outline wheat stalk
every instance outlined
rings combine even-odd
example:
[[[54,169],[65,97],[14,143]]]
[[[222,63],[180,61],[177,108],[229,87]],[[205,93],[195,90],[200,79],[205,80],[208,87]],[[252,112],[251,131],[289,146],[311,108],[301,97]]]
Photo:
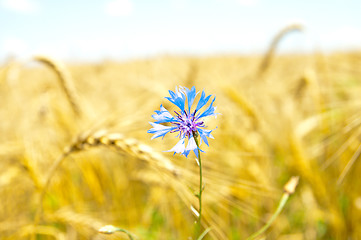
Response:
[[[259,75],[261,75],[268,69],[271,62],[275,53],[276,49],[279,44],[280,41],[288,34],[295,31],[301,31],[303,30],[303,26],[299,24],[292,24],[285,27],[280,31],[275,36],[272,40],[264,57],[259,67],[258,74]]]
[[[224,87],[223,90],[227,96],[228,97],[242,109],[247,115],[248,116],[252,118],[253,125],[257,128],[260,124],[260,119],[259,114],[257,111],[256,107],[251,104],[246,97],[242,95],[239,91],[237,92],[234,88],[228,87]]]
[[[197,61],[195,60],[191,60],[189,63],[189,67],[187,75],[185,81],[185,86],[189,88],[190,88],[195,85],[195,81],[196,81],[199,70],[199,65]]]
[[[79,106],[79,101],[78,96],[76,93],[75,87],[73,85],[73,80],[70,73],[67,68],[62,62],[58,61],[46,56],[35,56],[33,59],[36,61],[40,62],[51,68],[57,74],[59,82],[75,114],[79,116],[81,115],[81,110]]]
[[[5,84],[13,84],[19,77],[20,73],[20,69],[21,63],[19,62],[14,61],[10,61],[5,65],[1,71],[1,75],[2,75],[4,80],[0,79],[0,83],[4,82],[3,81],[7,83]]]
[[[43,207],[43,200],[48,189],[52,178],[58,168],[67,156],[73,153],[82,151],[92,147],[98,147],[103,146],[112,148],[122,153],[124,153],[137,158],[146,162],[160,170],[165,170],[169,176],[169,173],[175,177],[179,176],[179,172],[171,162],[160,154],[156,152],[150,147],[141,143],[135,139],[130,138],[126,138],[122,135],[118,133],[109,133],[103,129],[94,133],[83,134],[77,137],[73,143],[69,145],[52,165],[48,173],[39,197],[38,204],[34,221],[34,226],[35,228],[38,224],[42,215]],[[35,239],[35,234],[32,238]]]
[[[67,224],[74,226],[87,227],[85,228],[90,229],[96,232],[100,227],[106,225],[103,222],[88,215],[82,214],[77,213],[68,208],[63,208],[50,215],[47,215],[46,218],[50,220],[50,221],[68,223]]]

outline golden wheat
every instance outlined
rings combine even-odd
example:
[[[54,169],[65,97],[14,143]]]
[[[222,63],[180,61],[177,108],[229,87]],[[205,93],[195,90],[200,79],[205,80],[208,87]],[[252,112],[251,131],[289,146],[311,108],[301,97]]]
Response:
[[[265,71],[266,72],[269,67],[271,62],[272,62],[276,49],[282,39],[283,38],[288,34],[295,31],[301,31],[303,30],[303,26],[299,24],[292,24],[285,27],[275,35],[270,44],[266,53],[263,58],[258,71],[258,75],[262,75]]]
[[[62,62],[58,61],[46,56],[36,56],[35,55],[34,60],[44,64],[52,69],[57,75],[60,85],[66,96],[73,110],[76,115],[80,116],[82,112],[80,107],[79,98],[76,91],[74,86],[73,85],[73,80],[70,73],[66,67]]]
[[[216,93],[218,110],[222,115],[207,123],[211,128],[217,126],[210,148],[204,147],[204,228],[212,227],[206,239],[244,239],[262,227],[276,210],[283,186],[290,176],[300,175],[300,186],[265,235],[270,239],[358,239],[361,234],[359,226],[360,197],[358,193],[361,183],[358,179],[359,165],[360,105],[359,95],[361,75],[357,69],[361,58],[358,53],[327,55],[318,53],[305,56],[281,55],[273,62],[274,50],[260,82],[255,80],[260,57],[227,56],[203,58],[168,57],[119,63],[109,62],[98,65],[79,65],[72,67],[72,73],[82,94],[92,108],[86,107],[78,98],[74,101],[81,111],[82,118],[76,118],[62,105],[57,104],[59,90],[49,83],[40,68],[28,68],[25,64],[14,66],[14,74],[5,67],[0,74],[0,91],[2,98],[0,130],[0,166],[3,170],[0,175],[0,199],[3,206],[0,210],[0,240],[29,239],[29,235],[42,239],[105,239],[95,231],[100,225],[113,224],[133,232],[142,239],[185,239],[192,234],[193,217],[191,207],[197,209],[197,200],[194,196],[198,177],[196,162],[193,157],[185,158],[167,155],[159,152],[172,147],[176,139],[152,142],[146,132],[152,112],[159,107],[161,97],[178,83],[193,84]],[[106,237],[117,240],[123,236],[119,235]],[[25,81],[34,83],[24,87]],[[340,175],[343,182],[337,186]],[[74,87],[69,91],[77,95]]]

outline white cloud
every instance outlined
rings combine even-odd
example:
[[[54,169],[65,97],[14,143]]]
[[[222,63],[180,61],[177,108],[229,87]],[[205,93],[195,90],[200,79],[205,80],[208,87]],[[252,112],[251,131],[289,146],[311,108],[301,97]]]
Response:
[[[133,6],[131,1],[129,0],[111,0],[113,1],[108,2],[105,7],[105,12],[107,15],[114,16],[130,16],[133,11]]]
[[[234,5],[252,7],[260,4],[259,0],[218,0],[218,2],[220,2]]]
[[[60,59],[67,59],[70,55],[69,47],[63,44],[49,43],[50,44],[44,43],[39,43],[31,45],[23,39],[16,37],[11,36],[4,39],[0,47],[0,51],[4,53],[6,57],[7,56],[11,56],[15,57],[19,59],[28,59],[36,55],[44,55]]]
[[[37,11],[38,9],[38,4],[33,0],[1,0],[1,6],[8,9],[18,12],[25,13],[32,13]]]
[[[258,4],[258,0],[237,0],[235,1],[241,5],[246,6],[253,6]]]
[[[83,56],[92,57],[96,55],[103,57],[103,56],[108,55],[114,54],[115,55],[119,54],[123,49],[123,46],[121,41],[119,38],[110,36],[106,37],[102,36],[104,37],[96,37],[91,39],[85,38],[81,38],[74,40],[72,46],[75,50],[74,49],[73,53],[80,57]]]
[[[347,25],[343,26],[328,32],[324,34],[320,34],[320,41],[323,46],[328,47],[335,47],[340,48],[338,47],[347,48],[360,48],[361,46],[361,29],[353,26]]]
[[[7,37],[3,42],[1,47],[3,52],[6,54],[13,55],[14,55],[17,57],[22,57],[27,54],[26,53],[28,49],[28,47],[27,43],[23,40],[19,38],[13,37]]]
[[[188,0],[173,0],[170,2],[172,7],[179,10],[184,9],[188,6],[189,2],[188,4]]]

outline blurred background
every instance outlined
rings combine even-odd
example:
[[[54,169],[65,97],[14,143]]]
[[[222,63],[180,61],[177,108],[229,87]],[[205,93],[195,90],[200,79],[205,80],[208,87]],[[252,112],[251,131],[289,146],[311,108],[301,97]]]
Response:
[[[348,50],[360,48],[361,38],[361,22],[359,12],[361,4],[358,0],[337,1],[331,0],[293,2],[281,0],[272,1],[256,0],[219,0],[203,1],[175,0],[146,2],[134,0],[84,1],[86,0],[54,2],[35,0],[1,0],[0,5],[0,19],[2,32],[0,39],[1,58],[11,55],[19,57],[27,57],[37,54],[44,54],[65,60],[80,61],[100,61],[106,59],[120,60],[149,57],[165,54],[189,55],[246,54],[263,53],[272,37],[282,28],[289,24],[302,24],[305,28],[305,34],[289,37],[280,47],[281,52],[309,52],[320,50],[328,52],[336,50]]]
[[[261,228],[275,212],[284,192],[283,187],[292,176],[299,176],[299,184],[270,228],[256,239],[361,239],[361,182],[358,175],[360,171],[361,137],[360,93],[361,87],[361,2],[354,0],[309,1],[221,0],[198,1],[176,0],[147,2],[134,0],[82,1],[0,0],[0,223],[0,239],[128,239],[127,235],[120,232],[108,235],[97,232],[100,227],[110,224],[127,230],[140,239],[193,239],[195,217],[190,207],[198,208],[198,199],[193,195],[198,187],[198,169],[194,156],[184,157],[165,152],[173,147],[178,140],[171,136],[150,141],[151,114],[162,104],[170,110],[174,110],[164,97],[177,86],[195,87],[217,97],[215,103],[219,117],[206,119],[206,125],[215,130],[209,147],[202,145],[205,187],[203,203],[204,215],[203,228],[212,228],[204,239],[245,239]]]

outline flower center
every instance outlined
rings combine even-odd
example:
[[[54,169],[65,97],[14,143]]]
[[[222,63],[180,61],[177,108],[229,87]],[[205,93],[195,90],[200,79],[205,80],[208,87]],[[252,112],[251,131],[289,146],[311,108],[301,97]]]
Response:
[[[195,117],[196,111],[193,112],[195,113],[190,114],[185,111],[182,114],[176,111],[175,110],[176,118],[179,120],[171,123],[177,126],[175,127],[178,127],[170,132],[179,132],[181,138],[182,136],[190,138],[189,137],[194,134],[193,133],[198,131],[198,127],[204,127],[204,123],[203,121],[197,122]]]

